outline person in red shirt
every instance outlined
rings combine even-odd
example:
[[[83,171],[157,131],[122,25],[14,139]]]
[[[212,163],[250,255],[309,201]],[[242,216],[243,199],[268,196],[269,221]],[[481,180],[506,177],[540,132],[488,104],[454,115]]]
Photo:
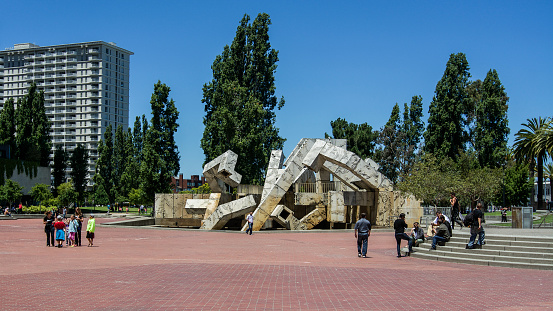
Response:
[[[63,242],[65,239],[65,234],[64,230],[66,225],[65,224],[61,215],[57,217],[57,221],[54,223],[54,227],[56,230],[56,240],[59,248],[63,247]]]

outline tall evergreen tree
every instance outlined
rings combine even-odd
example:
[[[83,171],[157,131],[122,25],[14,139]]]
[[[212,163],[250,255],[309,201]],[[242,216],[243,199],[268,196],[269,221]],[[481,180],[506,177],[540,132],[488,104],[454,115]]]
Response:
[[[80,203],[84,201],[84,196],[88,179],[88,161],[89,157],[87,149],[81,144],[78,144],[71,154],[70,159],[71,172],[70,174],[74,188],[77,193],[77,199]]]
[[[112,165],[113,169],[113,179],[115,191],[114,196],[116,199],[118,195],[124,195],[121,191],[121,179],[126,166],[127,160],[126,150],[125,146],[126,140],[122,125],[119,125],[116,130],[115,133],[113,150],[114,150],[112,159],[113,163]]]
[[[403,152],[405,149],[405,133],[400,130],[400,109],[398,104],[396,103],[393,108],[390,117],[388,121],[380,133],[378,141],[382,148],[380,149],[378,158],[380,167],[379,170],[395,184],[398,180],[402,160],[404,157]]]
[[[15,157],[21,160],[38,162],[42,166],[49,166],[49,153],[51,148],[50,129],[50,123],[46,117],[44,105],[44,95],[43,91],[37,92],[36,84],[32,83],[23,99],[18,100],[17,105],[17,109],[15,113],[16,129],[16,135],[15,139],[16,143]]]
[[[102,188],[107,194],[110,202],[115,202],[115,190],[117,190],[113,188],[114,183],[113,180],[114,176],[113,171],[113,140],[112,127],[110,123],[106,128],[103,139],[99,141],[98,147],[98,151],[99,157],[96,163],[96,171],[94,177],[94,181],[96,185],[102,184]]]
[[[280,109],[285,103],[283,97],[278,101],[275,92],[274,73],[277,67],[278,51],[271,48],[268,31],[271,23],[268,13],[260,13],[251,24],[247,14],[242,18],[231,46],[225,46],[221,55],[217,56],[212,66],[213,78],[211,82],[204,84],[202,101],[205,105],[204,130],[201,146],[205,155],[205,164],[229,149],[237,153],[241,160],[237,164],[236,170],[241,173],[243,183],[262,184],[271,151],[275,149],[281,149],[285,140],[279,136],[279,129],[275,127],[276,117],[275,108]]]
[[[461,53],[451,54],[449,59],[443,76],[436,86],[435,94],[429,108],[429,115],[427,128],[424,135],[425,141],[425,151],[434,154],[439,158],[448,157],[456,159],[460,151],[465,150],[465,145],[467,141],[467,134],[464,128],[464,120],[463,116],[466,114],[468,94],[466,90],[470,76],[468,63],[465,54]]]
[[[133,136],[132,132],[129,127],[126,136],[125,145],[126,162],[125,167],[123,173],[121,177],[120,186],[120,191],[119,191],[121,195],[128,198],[129,193],[133,188],[135,189],[139,188],[139,178],[137,178],[140,168],[140,164],[137,159],[135,147],[133,140]]]
[[[62,145],[57,145],[54,153],[53,166],[52,170],[53,180],[54,192],[57,193],[57,189],[61,184],[66,182],[66,172],[68,156],[66,152],[62,147]]]
[[[481,166],[487,166],[492,168],[501,166],[504,162],[507,154],[507,141],[510,130],[508,126],[507,111],[508,107],[507,105],[508,97],[495,69],[489,71],[485,79],[482,84],[482,99],[476,109],[476,122],[474,142],[478,157]]]
[[[361,124],[349,123],[345,119],[340,118],[330,122],[332,129],[332,138],[337,139],[346,139],[347,149],[348,150],[356,154],[360,157],[364,159],[372,157],[374,155],[376,142],[378,134],[372,130],[372,127],[366,123]],[[325,133],[325,138],[331,138],[331,136]]]
[[[154,90],[151,99],[152,118],[145,137],[143,149],[144,162],[149,160],[147,169],[156,173],[149,172],[145,175],[150,176],[154,175],[158,178],[153,180],[155,187],[154,193],[160,193],[169,192],[171,188],[171,177],[176,175],[180,168],[179,162],[180,158],[177,145],[174,138],[174,134],[179,126],[177,122],[179,114],[173,100],[169,98],[170,88],[159,81],[154,86]],[[150,158],[146,160],[146,152]],[[150,195],[153,192],[144,191]],[[147,146],[152,149],[145,150]],[[152,156],[157,159],[152,161]]]
[[[11,152],[14,153],[16,148],[16,140],[15,136],[16,130],[15,109],[13,100],[14,99],[10,98],[4,103],[3,108],[0,112],[0,144],[6,144],[10,146]],[[11,155],[15,157],[15,154]]]

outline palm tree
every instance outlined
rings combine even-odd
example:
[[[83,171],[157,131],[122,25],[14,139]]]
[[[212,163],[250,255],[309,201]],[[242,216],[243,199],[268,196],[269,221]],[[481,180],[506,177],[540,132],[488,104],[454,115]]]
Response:
[[[525,127],[527,127],[518,131],[515,135],[514,150],[515,148],[515,157],[519,163],[522,162],[528,162],[530,167],[530,179],[534,181],[534,165],[537,164],[538,178],[538,192],[537,196],[538,200],[537,209],[543,209],[543,163],[549,153],[547,146],[547,129],[551,127],[551,120],[548,118],[540,118],[527,119],[527,124],[520,124]],[[532,206],[533,204],[534,190],[533,189],[531,196]]]

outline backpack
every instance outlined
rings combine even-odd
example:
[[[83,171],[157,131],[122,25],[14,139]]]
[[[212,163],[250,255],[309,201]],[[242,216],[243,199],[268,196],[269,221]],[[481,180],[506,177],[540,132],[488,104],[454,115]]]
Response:
[[[474,213],[472,211],[464,217],[466,218],[463,221],[463,225],[466,227],[468,227],[472,225],[474,220]]]

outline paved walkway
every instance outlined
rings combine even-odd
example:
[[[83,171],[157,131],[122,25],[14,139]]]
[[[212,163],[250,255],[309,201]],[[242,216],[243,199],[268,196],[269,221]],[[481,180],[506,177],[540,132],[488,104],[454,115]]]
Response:
[[[0,221],[0,292],[0,310],[38,310],[47,309],[70,310],[341,310],[538,310],[553,309],[553,272],[466,265],[395,257],[395,241],[391,232],[374,232],[370,239],[369,259],[357,258],[356,243],[352,232],[283,233],[274,232],[258,233],[251,236],[236,232],[208,232],[164,229],[97,227],[95,247],[55,248],[46,246],[41,220],[22,219],[10,221]],[[97,219],[98,223],[113,221],[109,219]]]

